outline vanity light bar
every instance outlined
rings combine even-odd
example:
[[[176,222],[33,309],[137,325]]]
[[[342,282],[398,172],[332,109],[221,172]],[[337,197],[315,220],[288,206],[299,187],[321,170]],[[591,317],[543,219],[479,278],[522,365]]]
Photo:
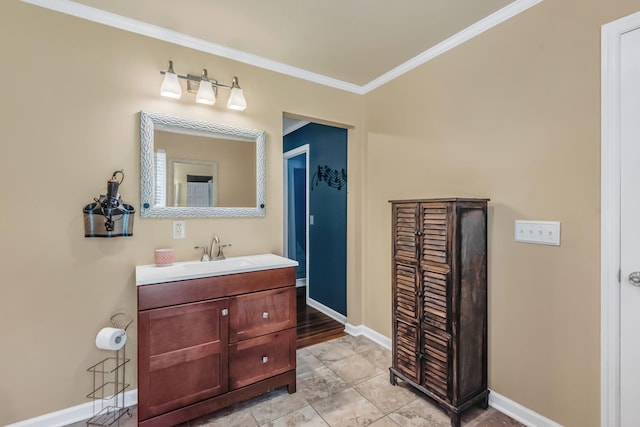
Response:
[[[182,94],[182,89],[179,82],[179,79],[187,80],[188,86],[188,91],[196,91],[196,83],[198,86],[196,98],[196,102],[213,105],[216,100],[218,87],[226,88],[230,89],[230,93],[226,108],[239,111],[243,111],[248,106],[243,92],[238,83],[238,78],[234,76],[231,85],[222,84],[213,79],[208,79],[207,70],[203,69],[202,76],[198,77],[190,74],[185,76],[176,73],[173,69],[173,61],[169,60],[169,67],[167,71],[160,71],[164,78],[161,88],[161,96],[168,97],[174,99],[179,99]]]

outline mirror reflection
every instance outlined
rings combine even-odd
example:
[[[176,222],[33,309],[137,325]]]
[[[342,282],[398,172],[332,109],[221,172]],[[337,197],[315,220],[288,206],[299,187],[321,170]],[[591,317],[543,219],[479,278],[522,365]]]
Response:
[[[251,207],[256,205],[256,141],[241,141],[156,130],[154,136],[156,191],[155,206],[192,207]]]
[[[141,217],[217,217],[264,216],[265,166],[265,133],[261,131],[176,117],[157,113],[141,112]]]

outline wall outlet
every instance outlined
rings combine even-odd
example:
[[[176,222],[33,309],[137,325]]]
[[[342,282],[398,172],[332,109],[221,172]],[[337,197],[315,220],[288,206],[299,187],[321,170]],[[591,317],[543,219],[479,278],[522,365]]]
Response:
[[[182,239],[186,238],[186,226],[185,221],[181,220],[182,221],[173,221],[173,238],[176,239]]]
[[[515,220],[515,241],[520,242],[538,244],[560,246],[560,222],[554,221],[533,221]]]

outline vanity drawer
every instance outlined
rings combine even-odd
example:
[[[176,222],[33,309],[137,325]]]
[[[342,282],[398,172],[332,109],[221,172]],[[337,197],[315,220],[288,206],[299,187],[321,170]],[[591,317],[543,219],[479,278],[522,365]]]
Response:
[[[243,341],[229,345],[229,358],[230,364],[229,381],[230,389],[236,389],[291,370],[296,368],[296,328],[291,328],[283,331]]]
[[[229,337],[231,343],[272,333],[296,326],[296,287],[285,288],[248,294],[231,298],[229,308],[230,333]]]

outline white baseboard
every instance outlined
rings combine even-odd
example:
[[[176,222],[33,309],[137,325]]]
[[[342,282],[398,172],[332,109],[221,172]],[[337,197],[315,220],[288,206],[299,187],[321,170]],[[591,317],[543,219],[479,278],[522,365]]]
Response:
[[[26,420],[11,424],[5,427],[60,427],[89,419],[94,415],[94,401],[85,403]],[[129,407],[137,404],[137,389],[125,392],[125,406]],[[96,404],[96,411],[113,403],[105,400],[104,402],[100,402],[101,407]]]
[[[390,350],[392,347],[392,343],[391,339],[363,325],[354,326],[348,323],[345,326],[345,332],[353,336],[364,336],[369,339],[382,346]]]
[[[495,409],[530,427],[562,427],[561,425],[505,397],[494,391],[491,391],[489,395],[489,405]]]
[[[340,323],[345,324],[347,323],[347,317],[320,303],[312,299],[307,296],[307,300],[306,301],[308,305],[315,309],[332,318]]]

